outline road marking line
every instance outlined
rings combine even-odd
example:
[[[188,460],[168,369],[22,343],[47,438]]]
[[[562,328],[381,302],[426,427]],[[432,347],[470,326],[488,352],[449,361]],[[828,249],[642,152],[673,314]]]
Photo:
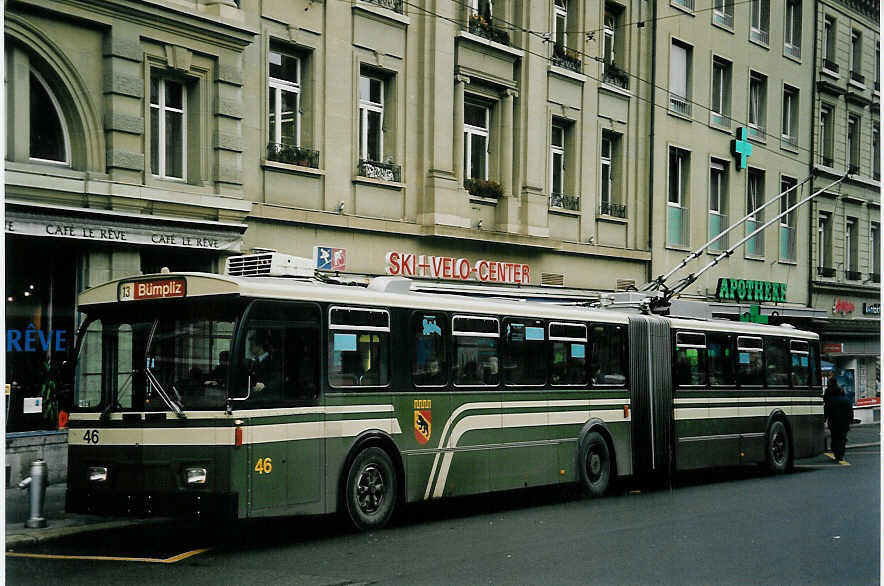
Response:
[[[182,553],[165,559],[157,558],[124,557],[110,556],[74,555],[44,554],[10,552],[6,552],[6,557],[16,557],[46,559],[85,560],[94,561],[121,561],[132,562],[155,563],[172,564],[177,562],[210,550],[212,548],[203,548]]]

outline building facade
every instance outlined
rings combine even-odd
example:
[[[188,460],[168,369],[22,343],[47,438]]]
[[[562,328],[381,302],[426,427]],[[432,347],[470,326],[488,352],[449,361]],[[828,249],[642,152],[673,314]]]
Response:
[[[815,189],[822,189],[833,180],[850,171],[846,180],[814,201],[812,223],[813,259],[810,288],[813,304],[826,313],[814,323],[822,335],[824,357],[840,372],[842,385],[855,395],[858,405],[875,403],[880,397],[880,275],[881,258],[880,219],[880,37],[878,2],[843,2],[835,0],[821,0],[815,3],[814,91],[813,116]]]
[[[26,0],[6,3],[5,23],[7,152],[5,189],[7,302],[6,381],[13,390],[9,430],[54,424],[32,399],[47,392],[50,366],[70,349],[78,322],[76,293],[107,279],[161,269],[221,271],[226,256],[261,247],[301,256],[316,255],[318,264],[340,271],[538,287],[547,285],[599,291],[643,282],[648,273],[647,140],[637,131],[645,98],[638,80],[643,29],[625,25],[644,18],[640,2],[514,1],[435,2],[295,0],[136,0],[45,2]]]

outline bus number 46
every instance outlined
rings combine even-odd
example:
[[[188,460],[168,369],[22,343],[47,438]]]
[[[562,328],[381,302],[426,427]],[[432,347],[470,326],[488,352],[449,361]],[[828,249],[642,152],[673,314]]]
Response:
[[[90,430],[87,429],[84,434],[83,441],[88,444],[90,443],[95,444],[99,444],[99,430],[96,429]]]
[[[272,458],[259,458],[256,463],[254,470],[259,474],[270,474],[272,471]]]

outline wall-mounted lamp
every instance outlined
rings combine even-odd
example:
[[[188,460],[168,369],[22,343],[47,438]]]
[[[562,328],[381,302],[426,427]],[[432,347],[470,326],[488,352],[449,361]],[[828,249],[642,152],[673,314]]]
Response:
[[[594,236],[590,235],[587,240],[587,243],[591,245],[595,244],[594,243]]]
[[[337,213],[339,214],[343,214],[345,206],[345,202],[341,200],[337,206]]]

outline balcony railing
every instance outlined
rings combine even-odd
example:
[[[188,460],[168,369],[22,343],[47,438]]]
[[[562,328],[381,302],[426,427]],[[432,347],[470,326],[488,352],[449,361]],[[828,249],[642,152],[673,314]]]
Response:
[[[709,240],[711,241],[722,233],[728,227],[728,215],[710,211],[709,216]],[[709,251],[720,251],[727,250],[728,246],[728,235],[726,234],[714,241],[709,246]]]
[[[402,14],[404,13],[403,4],[403,0],[362,0],[362,1],[388,9],[396,12]]]
[[[780,245],[779,258],[783,261],[796,261],[796,229],[793,227],[784,226],[780,225]]]
[[[688,247],[690,242],[689,236],[690,232],[689,219],[689,209],[673,205],[668,205],[667,232],[667,244],[671,246],[684,247]]]
[[[604,63],[603,83],[613,85],[621,88],[627,90],[629,89],[629,74],[612,62],[612,63]]]
[[[859,271],[845,270],[845,276],[847,280],[857,281],[862,279],[862,273]]]
[[[865,85],[865,78],[862,74],[857,71],[851,71],[850,76],[851,80],[861,85]]]
[[[785,135],[781,135],[781,146],[785,148],[798,149],[798,137],[796,136]]]
[[[550,208],[556,208],[574,211],[580,211],[580,197],[557,193],[551,193],[549,202]]]
[[[670,111],[680,115],[690,117],[692,112],[691,103],[684,97],[670,92],[669,96],[670,98]]]
[[[833,73],[839,73],[839,68],[838,64],[828,59],[823,58],[822,61],[823,69],[827,70]]]
[[[510,45],[508,33],[494,26],[481,15],[474,13],[469,16],[469,32],[498,43],[505,45]]]
[[[710,124],[720,127],[725,128],[731,128],[731,119],[727,116],[721,113],[710,111]]]
[[[817,272],[818,276],[828,278],[832,278],[836,276],[836,269],[832,267],[827,267],[817,266]]]
[[[789,43],[784,43],[784,53],[787,55],[797,59],[801,59],[801,49],[800,45],[796,45]]]
[[[582,73],[582,61],[575,51],[569,49],[559,44],[553,44],[553,64],[557,66],[565,68],[578,73]]]
[[[319,168],[319,151],[287,144],[273,143],[268,143],[267,148],[267,160],[282,163],[298,165],[304,167],[315,168]]]
[[[360,160],[357,169],[357,173],[359,176],[393,182],[400,182],[401,178],[401,166],[390,163],[379,162],[367,160]]]
[[[671,0],[671,4],[681,7],[692,12],[694,11],[694,0]]]
[[[754,28],[750,28],[750,39],[757,42],[767,45],[769,44],[769,31]]]
[[[600,204],[600,214],[614,217],[623,218],[627,218],[627,206],[624,204],[620,204],[602,201]]]
[[[713,11],[713,22],[714,24],[723,26],[728,28],[733,29],[734,16],[726,12]]]
[[[766,141],[766,130],[761,127],[748,126],[747,129],[748,138],[753,139],[760,141]]]

